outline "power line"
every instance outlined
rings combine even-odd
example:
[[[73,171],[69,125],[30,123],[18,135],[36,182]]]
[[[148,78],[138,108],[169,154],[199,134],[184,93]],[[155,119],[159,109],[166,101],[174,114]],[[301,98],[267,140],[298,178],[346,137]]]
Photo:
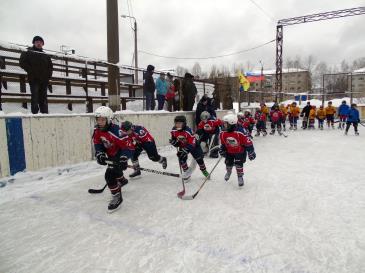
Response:
[[[250,0],[250,2],[251,2],[266,15],[270,20],[275,21],[275,18],[269,13],[265,10],[253,0]]]
[[[165,56],[149,52],[143,50],[139,50],[139,52],[149,55],[162,58],[173,59],[180,59],[193,60],[212,59],[221,58],[230,56],[237,55],[250,51],[251,51],[264,46],[268,44],[272,43],[276,41],[276,39],[274,39],[267,42],[254,47],[231,53],[227,54],[220,55],[207,57],[181,57],[169,56]]]

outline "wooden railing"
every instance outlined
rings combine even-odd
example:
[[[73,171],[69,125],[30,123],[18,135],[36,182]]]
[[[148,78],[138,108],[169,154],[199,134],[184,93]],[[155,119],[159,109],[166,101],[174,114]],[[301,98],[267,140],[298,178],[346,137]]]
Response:
[[[49,93],[48,98],[49,103],[67,103],[68,110],[72,110],[73,103],[86,103],[86,112],[93,112],[93,104],[98,102],[104,105],[108,102],[107,89],[108,91],[107,70],[108,64],[102,62],[79,58],[68,55],[52,54],[47,54],[51,57],[53,64],[53,75],[49,83]],[[27,103],[30,102],[30,94],[28,85],[27,74],[19,67],[19,59],[20,55],[23,50],[21,48],[7,47],[0,45],[0,105],[5,102],[18,102],[22,104],[22,107],[27,108]],[[119,85],[121,97],[121,103],[122,109],[126,109],[126,103],[130,100],[143,100],[143,97],[136,97],[136,90],[140,89],[144,86],[134,83],[133,69],[120,68],[119,81]],[[80,95],[80,89],[76,94],[72,94],[75,88],[81,89],[84,93]],[[63,94],[59,94],[59,87],[64,87],[62,91]],[[90,90],[94,91],[95,95],[90,95]],[[55,88],[58,94],[54,94]],[[12,88],[9,88],[11,83]]]

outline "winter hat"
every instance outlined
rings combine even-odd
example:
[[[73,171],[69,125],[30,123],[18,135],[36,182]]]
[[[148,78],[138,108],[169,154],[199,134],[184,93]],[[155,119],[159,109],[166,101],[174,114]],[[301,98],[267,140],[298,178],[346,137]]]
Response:
[[[32,45],[33,44],[37,41],[41,41],[44,45],[44,41],[42,37],[40,36],[34,36],[34,37],[32,41]]]
[[[152,65],[148,65],[147,67],[147,71],[151,71],[155,70],[155,67]]]

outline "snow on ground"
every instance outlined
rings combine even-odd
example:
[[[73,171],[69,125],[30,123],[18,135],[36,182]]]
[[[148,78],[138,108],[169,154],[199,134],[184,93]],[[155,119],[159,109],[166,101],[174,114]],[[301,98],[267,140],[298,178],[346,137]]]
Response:
[[[108,192],[92,195],[87,193],[87,188],[103,187],[103,167],[92,162],[15,175],[14,180],[2,179],[0,191],[0,272],[185,272],[231,272],[350,273],[365,272],[365,174],[364,139],[365,129],[361,127],[359,137],[354,136],[352,131],[348,136],[343,136],[343,131],[335,130],[287,132],[288,137],[273,136],[254,138],[258,159],[245,165],[245,186],[239,190],[234,174],[229,182],[223,182],[224,166],[223,161],[194,201],[184,201],[177,198],[176,194],[181,188],[181,180],[174,178],[144,173],[142,178],[130,181],[123,189],[124,202],[121,209],[112,214],[107,214]],[[161,153],[168,156],[168,171],[179,172],[174,149],[164,149]],[[193,193],[203,180],[197,169],[187,187],[188,194]],[[141,166],[160,169],[160,165],[143,158]],[[212,168],[217,159],[206,159],[208,169]]]

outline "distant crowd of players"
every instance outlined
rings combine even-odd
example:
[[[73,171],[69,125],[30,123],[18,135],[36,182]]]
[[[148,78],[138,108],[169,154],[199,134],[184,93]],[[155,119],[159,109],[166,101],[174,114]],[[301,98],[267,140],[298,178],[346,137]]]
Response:
[[[344,100],[337,112],[330,101],[327,107],[320,106],[318,110],[308,102],[301,112],[295,101],[289,105],[275,104],[269,109],[263,102],[253,115],[250,110],[235,114],[231,112],[219,119],[207,111],[202,111],[195,132],[187,125],[186,117],[182,115],[175,117],[173,127],[170,133],[170,144],[176,148],[182,179],[188,180],[197,165],[205,178],[209,178],[210,174],[206,168],[204,160],[205,155],[215,159],[220,156],[225,158],[226,170],[224,178],[227,182],[230,178],[234,166],[236,169],[238,184],[241,188],[244,184],[243,176],[244,172],[243,166],[247,157],[253,161],[256,157],[252,140],[254,131],[256,126],[256,132],[254,136],[267,135],[266,124],[269,119],[271,123],[271,136],[277,131],[280,136],[286,129],[286,123],[287,117],[290,125],[289,130],[296,130],[299,117],[303,118],[302,129],[314,129],[316,118],[318,122],[318,128],[322,130],[325,119],[329,128],[334,128],[336,111],[338,116],[339,128],[344,129],[346,135],[351,125],[354,126],[355,134],[358,135],[359,113],[354,103],[349,107]],[[123,172],[129,167],[135,169],[129,176],[133,178],[142,175],[138,159],[142,151],[146,152],[150,160],[160,163],[165,170],[167,166],[167,159],[158,153],[154,138],[145,127],[126,121],[119,125],[112,123],[113,112],[109,107],[102,106],[95,110],[96,124],[93,136],[97,162],[102,165],[108,165],[105,174],[105,179],[113,197],[107,208],[111,212],[117,209],[123,201],[121,188],[129,182],[124,176]],[[187,162],[189,153],[194,159],[189,167]],[[132,166],[127,166],[129,158],[132,162]]]

